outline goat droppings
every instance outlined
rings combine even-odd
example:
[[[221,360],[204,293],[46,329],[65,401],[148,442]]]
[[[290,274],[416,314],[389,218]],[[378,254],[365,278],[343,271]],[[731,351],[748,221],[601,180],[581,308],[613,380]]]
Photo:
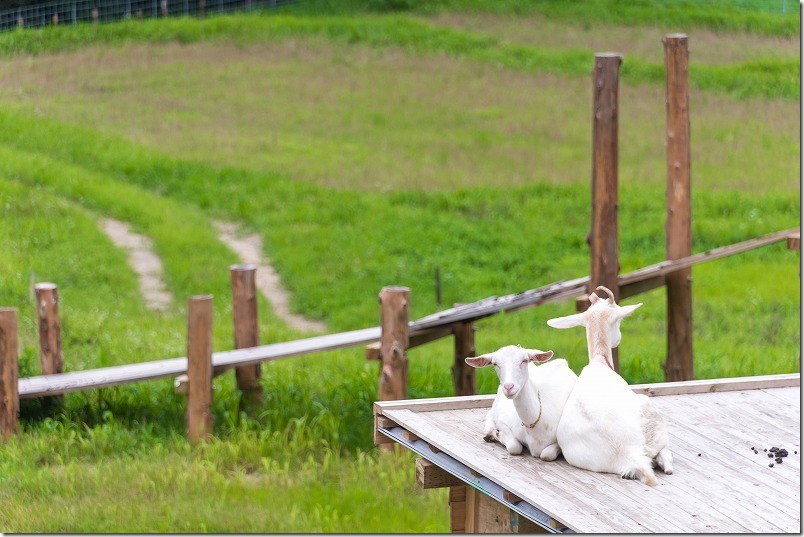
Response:
[[[770,462],[768,466],[772,468],[774,465],[774,463]]]

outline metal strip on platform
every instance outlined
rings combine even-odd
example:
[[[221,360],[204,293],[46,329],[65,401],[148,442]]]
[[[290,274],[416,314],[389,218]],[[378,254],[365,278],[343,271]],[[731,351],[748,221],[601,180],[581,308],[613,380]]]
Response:
[[[471,486],[487,495],[551,533],[576,533],[569,528],[555,529],[550,523],[551,517],[536,507],[524,500],[514,503],[504,500],[504,488],[485,477],[474,475],[470,468],[443,452],[436,453],[431,450],[429,444],[424,440],[420,439],[412,441],[404,438],[404,428],[400,427],[386,428],[377,426],[377,430],[381,433],[397,442]]]

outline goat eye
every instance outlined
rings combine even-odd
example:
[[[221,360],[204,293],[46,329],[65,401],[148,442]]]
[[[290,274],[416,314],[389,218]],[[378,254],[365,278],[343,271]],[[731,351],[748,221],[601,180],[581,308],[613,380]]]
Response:
[[[520,365],[520,367],[523,367],[527,365],[528,361],[522,361]]]

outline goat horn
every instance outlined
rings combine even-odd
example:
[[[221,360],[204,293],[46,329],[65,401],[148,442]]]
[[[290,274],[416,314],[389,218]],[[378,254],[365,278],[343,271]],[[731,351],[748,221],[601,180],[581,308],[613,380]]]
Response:
[[[596,288],[596,292],[598,290],[602,290],[608,294],[611,303],[614,304],[616,303],[614,296],[611,290],[606,287],[601,285]]]

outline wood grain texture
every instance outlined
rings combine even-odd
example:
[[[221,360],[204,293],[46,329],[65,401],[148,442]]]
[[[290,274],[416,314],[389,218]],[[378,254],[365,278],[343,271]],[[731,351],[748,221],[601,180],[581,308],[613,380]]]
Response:
[[[188,364],[187,437],[190,442],[197,442],[205,440],[212,434],[213,426],[211,407],[212,401],[212,362],[213,336],[212,326],[213,314],[213,299],[211,295],[191,296],[188,302],[188,323],[187,342]]]
[[[463,396],[474,395],[476,391],[475,369],[465,362],[465,357],[472,357],[476,356],[475,340],[475,327],[473,323],[469,322],[461,322],[453,325],[454,345],[454,362],[452,367],[452,371],[455,393],[456,396]]]
[[[6,442],[18,432],[19,399],[18,392],[18,314],[17,308],[0,308],[0,440]]]
[[[529,455],[511,456],[501,444],[484,442],[481,434],[487,408],[459,403],[476,398],[449,398],[458,408],[453,410],[432,400],[419,408],[395,401],[395,409],[382,408],[388,403],[379,404],[381,412],[412,433],[575,531],[611,533],[618,532],[798,532],[800,527],[800,374],[655,384],[651,389],[653,403],[666,419],[674,459],[675,474],[668,476],[658,471],[659,486],[651,487],[613,475],[586,471],[569,466],[563,459],[547,463]],[[789,456],[771,469],[764,449],[773,445],[788,448]],[[645,391],[645,386],[634,386],[634,391]],[[685,388],[694,393],[682,393]]]
[[[36,300],[40,351],[40,363],[42,375],[50,375],[63,373],[64,363],[59,314],[59,298],[57,284],[44,282],[34,286]],[[59,405],[63,404],[63,395],[57,395],[46,398],[46,405]]]
[[[666,258],[671,260],[689,257],[692,252],[691,167],[689,100],[688,81],[689,57],[686,34],[670,34],[664,37],[666,77],[666,130],[667,179]],[[665,276],[667,299],[667,352],[664,364],[665,378],[669,381],[689,380],[694,378],[693,361],[692,277],[690,269],[681,269]]]
[[[393,400],[406,399],[408,391],[408,365],[407,350],[409,346],[409,311],[410,289],[405,287],[389,286],[383,288],[379,296],[381,315],[381,330],[380,345],[381,365],[379,379],[379,400]]]
[[[230,269],[230,278],[232,294],[233,319],[234,329],[234,345],[236,349],[250,348],[259,346],[259,328],[257,299],[256,274],[257,267],[253,265],[232,265]],[[260,382],[261,374],[261,363],[238,366],[235,370],[237,386],[242,393],[240,406],[242,410],[253,410],[261,408],[264,403],[262,387]]]
[[[618,275],[620,270],[619,259],[618,222],[618,99],[619,71],[622,60],[622,55],[611,53],[601,53],[595,55],[593,74],[593,139],[592,186],[592,219],[590,237],[590,277],[587,290],[590,294],[600,285],[608,287],[614,294],[616,301],[619,297]],[[619,370],[618,350],[612,349],[614,369]]]
[[[427,489],[459,486],[464,483],[459,479],[437,465],[423,458],[418,458],[415,463],[416,473],[416,483],[423,489]]]

